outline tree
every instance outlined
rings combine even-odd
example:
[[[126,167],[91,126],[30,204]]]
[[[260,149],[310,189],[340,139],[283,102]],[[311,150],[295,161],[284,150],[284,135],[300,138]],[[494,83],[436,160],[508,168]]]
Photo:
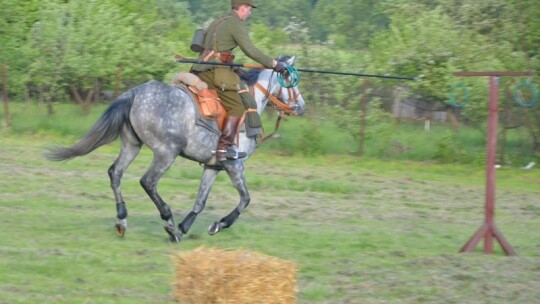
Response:
[[[271,1],[261,1],[257,2],[257,7],[254,11],[248,22],[253,23],[262,23],[273,29],[281,29],[288,25],[290,17],[295,17],[303,21],[307,21],[313,5],[310,0],[298,0],[294,1],[282,0],[275,0]],[[193,18],[197,25],[202,26],[210,20],[226,13],[230,8],[230,2],[226,1],[204,0],[188,0],[190,10],[194,16]]]
[[[179,40],[183,40],[180,50],[188,49],[188,39],[182,38],[191,34],[193,30],[187,9],[187,5],[176,3],[172,0],[160,0],[157,6],[149,1],[145,2],[148,8],[137,13],[130,11],[138,8],[130,6],[130,1],[114,1],[106,2],[93,0],[85,2],[42,2],[39,21],[34,24],[30,32],[27,46],[32,52],[32,56],[29,85],[38,87],[40,91],[52,97],[67,91],[86,111],[91,103],[97,99],[103,87],[111,88],[117,80],[120,70],[131,83],[137,84],[152,79],[163,80],[175,66],[173,58]]]
[[[357,49],[367,49],[369,45],[371,36],[380,28],[386,26],[387,22],[386,18],[376,10],[377,1],[369,0],[319,0],[312,13],[310,21],[311,35],[317,41],[325,42],[330,41],[340,48],[352,50]]]
[[[1,64],[7,64],[9,77],[7,87],[10,93],[23,97],[26,91],[25,84],[27,77],[27,61],[31,55],[28,53],[28,49],[24,47],[29,29],[38,18],[39,12],[39,1],[35,0],[24,1],[10,0],[3,0],[0,6],[0,36],[0,56]]]
[[[61,77],[64,71],[68,32],[68,15],[66,10],[60,5],[51,2],[49,5],[40,10],[39,21],[35,22],[32,27],[28,36],[28,42],[26,45],[30,51],[33,59],[29,66],[29,75],[28,84],[36,89],[39,93],[39,99],[47,102],[49,115],[53,115],[52,101],[61,90]]]

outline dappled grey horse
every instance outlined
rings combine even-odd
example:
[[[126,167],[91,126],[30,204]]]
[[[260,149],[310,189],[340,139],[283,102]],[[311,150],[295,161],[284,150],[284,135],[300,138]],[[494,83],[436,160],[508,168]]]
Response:
[[[143,144],[147,145],[153,152],[153,163],[139,181],[159,211],[162,219],[166,222],[164,227],[171,241],[179,242],[183,235],[187,233],[196,218],[204,209],[209,193],[218,173],[222,170],[226,171],[240,195],[240,201],[236,208],[226,216],[209,227],[208,233],[212,235],[232,225],[249,203],[250,199],[244,175],[244,163],[247,158],[216,163],[214,155],[220,135],[215,121],[205,121],[200,117],[197,107],[189,94],[183,89],[158,82],[149,82],[136,87],[124,93],[116,99],[82,139],[70,147],[57,147],[49,150],[46,157],[52,160],[65,160],[87,154],[99,147],[113,141],[119,136],[121,140],[121,152],[108,171],[116,202],[117,214],[116,232],[119,236],[123,236],[127,227],[127,208],[122,196],[120,186],[123,173],[138,154]],[[204,165],[201,181],[193,209],[176,228],[171,210],[166,202],[162,199],[157,190],[158,181],[170,167],[178,155]],[[300,115],[304,113],[305,102],[296,87],[285,91],[272,70],[249,70],[245,81],[260,84],[259,89],[254,89],[254,97],[257,103],[257,110],[260,115],[273,95],[282,101],[287,101],[296,114]],[[256,147],[256,137],[246,137],[246,132],[239,132],[239,149],[251,155]],[[294,61],[294,57],[287,57],[285,61],[291,66]]]

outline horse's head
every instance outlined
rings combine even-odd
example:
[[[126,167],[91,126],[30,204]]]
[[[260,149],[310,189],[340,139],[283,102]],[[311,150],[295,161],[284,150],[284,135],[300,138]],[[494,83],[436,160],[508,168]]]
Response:
[[[276,96],[284,103],[288,105],[293,111],[293,115],[303,115],[305,110],[305,102],[302,96],[299,91],[297,84],[291,88],[285,88],[278,82],[279,89]],[[295,56],[280,55],[276,60],[284,63],[288,66],[294,66]],[[284,79],[287,81],[287,78]]]
[[[269,100],[275,108],[287,114],[298,115],[303,115],[305,108],[305,102],[297,86],[290,88],[283,87],[278,78],[276,73],[270,70],[253,69],[246,71],[239,71],[242,79],[249,87],[256,88],[256,90],[254,90],[255,98],[258,104],[259,114]],[[295,60],[294,56],[288,56],[282,55],[275,60],[285,63],[288,66],[293,66]]]

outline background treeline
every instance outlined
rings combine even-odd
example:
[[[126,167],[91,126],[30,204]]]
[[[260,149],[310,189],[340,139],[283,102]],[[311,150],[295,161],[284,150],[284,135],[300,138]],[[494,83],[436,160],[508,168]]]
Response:
[[[362,112],[362,102],[369,104],[366,109],[369,123],[393,126],[388,113],[394,101],[406,98],[421,102],[426,111],[447,111],[453,120],[480,130],[485,127],[487,91],[485,78],[458,79],[452,76],[452,72],[491,70],[540,71],[540,8],[534,0],[391,0],[383,1],[361,0],[273,0],[260,1],[250,20],[251,37],[259,48],[276,57],[282,53],[298,56],[296,65],[301,67],[375,74],[391,74],[418,77],[423,81],[416,82],[359,78],[303,73],[300,86],[312,116],[333,119],[357,141],[362,135],[358,127]],[[195,56],[189,49],[192,33],[229,9],[229,0],[139,0],[95,0],[81,1],[59,0],[3,0],[0,10],[0,63],[7,66],[7,91],[11,101],[36,100],[49,104],[49,114],[54,114],[53,102],[77,102],[87,110],[90,105],[100,100],[109,100],[124,90],[152,79],[168,82],[174,74],[190,67],[173,62],[174,55]],[[520,81],[534,81],[538,78],[501,78],[502,110],[508,118],[507,127],[523,127],[530,136],[530,149],[540,152],[540,115],[537,108],[525,109],[517,107],[511,99],[513,87]],[[470,103],[462,110],[453,109],[446,102],[450,87],[457,82],[464,82],[471,91]],[[239,56],[238,62],[250,62],[245,57]]]

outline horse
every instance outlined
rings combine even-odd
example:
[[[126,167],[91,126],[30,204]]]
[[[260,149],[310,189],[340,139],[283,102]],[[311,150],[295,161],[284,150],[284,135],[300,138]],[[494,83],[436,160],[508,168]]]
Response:
[[[121,146],[119,155],[108,170],[112,190],[115,198],[117,215],[115,230],[118,237],[123,237],[126,231],[128,211],[120,187],[123,174],[145,144],[153,153],[153,160],[149,168],[140,179],[140,184],[158,209],[170,242],[180,242],[204,208],[212,186],[219,172],[225,170],[240,196],[239,204],[229,214],[209,226],[208,233],[213,235],[232,225],[251,201],[244,175],[244,163],[255,150],[257,143],[255,136],[248,137],[245,132],[240,132],[237,138],[239,150],[247,153],[247,158],[217,162],[214,156],[220,134],[215,121],[203,123],[191,94],[179,87],[155,81],[151,81],[132,88],[118,97],[80,140],[69,147],[51,147],[45,154],[46,158],[56,161],[67,160],[88,154],[99,147],[115,140],[120,136]],[[176,228],[171,209],[157,191],[157,185],[160,179],[173,163],[178,156],[200,163],[204,167],[194,206]],[[294,115],[302,115],[306,105],[297,86],[283,90],[283,82],[278,80],[277,73],[267,69],[252,69],[243,72],[242,79],[243,85],[252,87],[252,94],[257,104],[257,111],[260,115],[269,101],[279,108],[288,107]],[[290,66],[294,64],[295,57],[281,56],[277,59]],[[215,124],[214,128],[207,125]]]

